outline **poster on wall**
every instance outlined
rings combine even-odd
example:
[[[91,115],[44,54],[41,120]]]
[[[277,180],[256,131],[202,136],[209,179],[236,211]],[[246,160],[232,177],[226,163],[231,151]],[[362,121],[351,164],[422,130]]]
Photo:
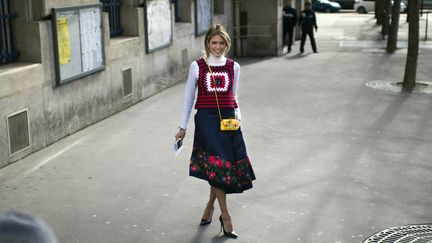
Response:
[[[172,41],[172,23],[171,0],[145,0],[145,22],[146,30],[145,34],[146,40],[146,52],[149,53],[153,52],[171,45]]]
[[[103,63],[102,48],[102,32],[100,27],[102,26],[101,15],[94,9],[82,9],[79,16],[80,20],[81,44],[82,51],[81,52],[82,66],[82,70],[85,72],[90,71],[98,67]]]
[[[105,65],[102,19],[102,4],[92,4],[90,5],[82,5],[74,7],[60,8],[54,8],[52,22],[56,79],[56,84],[60,85],[104,69]]]
[[[202,35],[206,33],[211,26],[212,24],[213,13],[212,8],[212,0],[196,0],[195,9],[195,15],[196,19],[195,24],[195,32],[196,36]]]

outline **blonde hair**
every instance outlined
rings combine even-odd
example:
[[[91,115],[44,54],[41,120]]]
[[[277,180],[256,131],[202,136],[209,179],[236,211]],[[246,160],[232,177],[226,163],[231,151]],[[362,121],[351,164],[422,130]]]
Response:
[[[214,25],[215,26],[210,27],[206,34],[204,41],[205,52],[203,52],[204,58],[207,58],[210,54],[210,50],[209,46],[211,38],[215,36],[215,35],[219,35],[224,41],[226,45],[225,53],[227,53],[229,51],[231,44],[231,39],[229,35],[222,25],[218,24]]]

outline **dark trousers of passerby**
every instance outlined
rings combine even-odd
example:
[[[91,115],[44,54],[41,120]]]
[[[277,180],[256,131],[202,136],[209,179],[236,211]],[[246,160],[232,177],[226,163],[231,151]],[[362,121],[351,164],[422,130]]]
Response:
[[[312,29],[308,30],[302,30],[301,43],[300,48],[300,52],[304,53],[304,44],[305,46],[306,37],[308,34],[311,44],[312,48],[314,52],[317,52],[317,48],[314,36],[314,30]]]
[[[284,29],[284,45],[288,44],[288,52],[290,52],[293,41],[294,26],[286,26]],[[288,38],[287,36],[288,33]]]

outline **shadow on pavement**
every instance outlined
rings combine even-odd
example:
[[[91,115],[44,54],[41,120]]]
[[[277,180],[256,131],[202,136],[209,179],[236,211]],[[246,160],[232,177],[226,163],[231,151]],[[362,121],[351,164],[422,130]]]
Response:
[[[222,233],[218,235],[213,237],[211,241],[213,243],[224,242],[231,238],[229,238],[225,236]]]
[[[197,232],[193,238],[191,238],[190,243],[199,243],[207,241],[203,238],[205,234],[205,231],[209,228],[207,227],[198,226]],[[219,232],[212,238],[211,242],[214,243],[219,243],[227,241],[229,238],[225,236],[220,232]]]
[[[308,53],[302,53],[304,54],[299,53],[292,55],[293,54],[289,55],[287,55],[286,54],[285,59],[299,59],[307,57],[313,53],[310,52],[306,52]]]

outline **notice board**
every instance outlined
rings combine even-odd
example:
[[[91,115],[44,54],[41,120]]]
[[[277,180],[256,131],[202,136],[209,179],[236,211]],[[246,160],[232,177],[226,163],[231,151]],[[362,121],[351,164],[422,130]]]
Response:
[[[145,23],[146,29],[145,33],[146,43],[146,52],[150,53],[163,48],[170,46],[172,42],[173,31],[172,28],[173,18],[171,8],[171,0],[145,0]]]
[[[196,36],[199,36],[205,34],[211,26],[212,24],[213,15],[212,6],[212,0],[196,0],[195,7],[195,32]]]
[[[52,23],[56,77],[56,84],[60,85],[104,69],[105,63],[102,18],[102,4],[93,4],[89,5],[82,5],[74,7],[58,8],[53,8],[52,13]]]

